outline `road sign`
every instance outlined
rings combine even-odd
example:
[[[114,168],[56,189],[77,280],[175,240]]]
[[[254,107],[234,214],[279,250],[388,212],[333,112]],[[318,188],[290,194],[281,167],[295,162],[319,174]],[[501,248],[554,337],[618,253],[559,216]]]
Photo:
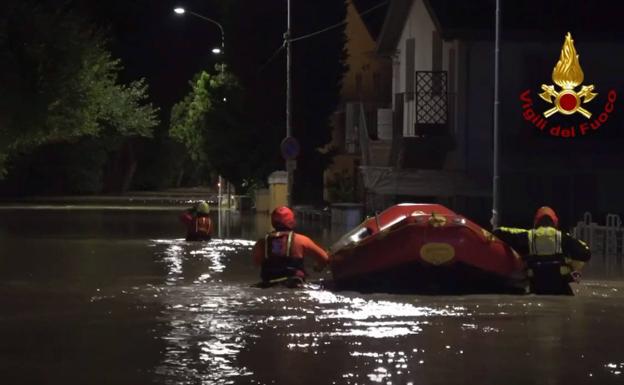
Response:
[[[296,170],[297,166],[297,161],[294,159],[288,159],[290,160],[286,160],[286,163],[287,171],[292,171]]]
[[[299,154],[300,150],[300,146],[298,141],[294,137],[288,136],[282,140],[280,145],[282,157],[286,160],[291,160],[296,159]]]

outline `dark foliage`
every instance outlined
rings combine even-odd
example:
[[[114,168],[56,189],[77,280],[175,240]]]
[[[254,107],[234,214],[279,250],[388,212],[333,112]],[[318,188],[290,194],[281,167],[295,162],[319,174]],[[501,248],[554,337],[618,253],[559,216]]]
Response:
[[[33,173],[41,171],[42,175],[58,174],[65,192],[97,192],[96,184],[91,180],[93,175],[102,175],[116,184],[126,185],[127,170],[120,170],[119,177],[111,177],[109,171],[92,169],[96,165],[113,164],[112,170],[117,168],[119,153],[131,154],[131,137],[151,136],[153,127],[158,124],[157,111],[147,100],[147,86],[143,79],[125,84],[117,79],[122,68],[119,60],[114,59],[106,47],[106,40],[101,32],[66,7],[55,7],[51,4],[12,0],[4,3],[0,17],[0,61],[1,85],[0,112],[2,128],[0,135],[0,173],[25,172],[18,168],[26,163]],[[51,172],[48,165],[65,164],[64,178],[57,172]],[[95,154],[101,152],[114,154],[107,162],[101,162]],[[30,191],[34,185],[24,185],[23,191]],[[7,168],[12,160],[14,169]],[[41,170],[31,170],[40,164]],[[131,155],[128,164],[133,162]]]

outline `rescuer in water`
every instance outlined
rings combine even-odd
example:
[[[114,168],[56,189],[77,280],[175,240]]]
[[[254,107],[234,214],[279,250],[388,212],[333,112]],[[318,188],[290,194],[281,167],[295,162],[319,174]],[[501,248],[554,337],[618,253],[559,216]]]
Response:
[[[557,215],[550,207],[545,206],[538,209],[534,218],[534,228],[529,230],[517,228],[500,227],[493,232],[496,236],[508,244],[522,255],[526,263],[531,292],[538,294],[551,294],[574,295],[568,283],[580,279],[580,272],[585,262],[589,260],[591,256],[590,250],[585,243],[558,229],[559,221]]]
[[[271,223],[274,230],[266,234],[264,238],[257,241],[252,250],[252,256],[254,264],[261,267],[261,286],[266,287],[278,284],[283,284],[288,287],[300,287],[304,282],[307,275],[304,266],[304,257],[313,257],[316,261],[314,269],[319,272],[329,263],[329,257],[325,250],[304,235],[294,232],[295,222],[294,212],[287,207],[283,206],[275,209],[271,215]]]
[[[211,239],[212,231],[213,227],[212,222],[209,216],[210,210],[208,203],[200,199],[193,207],[186,210],[181,214],[180,219],[187,227],[186,241],[207,241]]]

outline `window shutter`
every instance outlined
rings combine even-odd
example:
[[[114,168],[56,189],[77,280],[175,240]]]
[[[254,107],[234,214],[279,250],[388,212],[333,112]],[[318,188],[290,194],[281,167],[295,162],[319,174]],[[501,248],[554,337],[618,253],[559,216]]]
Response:
[[[406,96],[406,100],[414,100],[414,93],[415,85],[414,87],[415,71],[414,72],[415,64],[415,38],[411,38],[406,40],[405,55],[406,55],[405,60],[406,65],[405,68],[406,90],[405,89]]]

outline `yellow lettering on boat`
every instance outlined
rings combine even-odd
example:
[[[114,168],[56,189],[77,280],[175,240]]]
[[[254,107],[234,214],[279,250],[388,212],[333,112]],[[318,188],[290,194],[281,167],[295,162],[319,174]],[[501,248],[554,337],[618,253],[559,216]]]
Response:
[[[454,258],[455,254],[454,248],[450,244],[442,243],[427,243],[421,247],[420,251],[420,255],[423,260],[429,263],[437,266],[446,263],[450,261]]]

